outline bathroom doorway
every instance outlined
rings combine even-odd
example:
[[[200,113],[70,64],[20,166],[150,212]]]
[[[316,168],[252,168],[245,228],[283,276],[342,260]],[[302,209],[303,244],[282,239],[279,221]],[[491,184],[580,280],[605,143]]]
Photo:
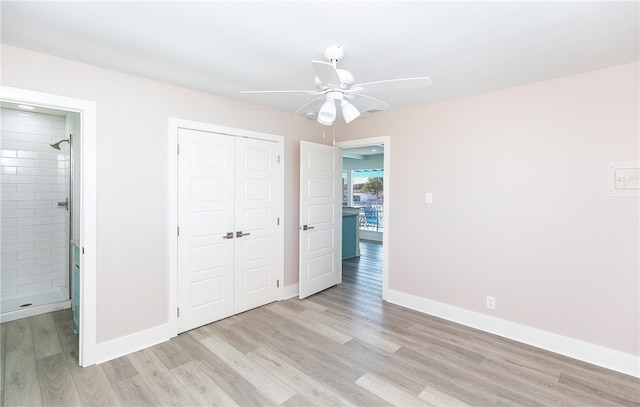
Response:
[[[80,113],[3,101],[0,106],[0,149],[2,156],[0,163],[2,199],[2,214],[0,220],[2,227],[2,240],[0,277],[2,281],[0,322],[5,322],[56,310],[65,309],[71,306],[72,261],[70,243],[78,235],[74,214],[77,210],[74,204],[74,152],[78,138],[73,137],[80,123]]]
[[[79,338],[79,365],[88,366],[96,363],[96,174],[97,108],[95,102],[0,85],[0,107],[2,115],[2,135],[0,133],[2,206],[0,221],[2,228],[2,262],[1,321],[5,322],[70,307],[74,302]],[[73,292],[71,271],[76,272],[77,283]]]

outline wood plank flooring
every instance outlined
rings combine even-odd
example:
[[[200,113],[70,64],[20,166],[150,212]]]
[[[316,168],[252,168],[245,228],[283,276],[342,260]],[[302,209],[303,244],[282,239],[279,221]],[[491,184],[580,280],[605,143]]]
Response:
[[[167,406],[171,405],[274,406],[640,406],[640,380],[390,304],[381,301],[381,245],[363,241],[361,257],[343,262],[343,283],[305,300],[292,299],[275,303],[187,332],[169,341],[115,360],[84,369],[77,366],[78,347],[69,310],[61,311],[2,324],[0,332],[1,350],[0,398],[5,406]]]

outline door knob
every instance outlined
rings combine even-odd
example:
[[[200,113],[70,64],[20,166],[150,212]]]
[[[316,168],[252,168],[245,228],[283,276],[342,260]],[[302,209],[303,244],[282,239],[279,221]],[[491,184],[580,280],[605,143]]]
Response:
[[[244,236],[248,236],[251,234],[249,233],[243,233],[242,231],[238,231],[237,233],[236,231],[236,237],[239,238]]]
[[[233,232],[228,232],[225,236],[221,237],[224,239],[233,239]]]
[[[301,230],[305,231],[314,229],[314,227],[313,226],[303,225],[303,229]]]

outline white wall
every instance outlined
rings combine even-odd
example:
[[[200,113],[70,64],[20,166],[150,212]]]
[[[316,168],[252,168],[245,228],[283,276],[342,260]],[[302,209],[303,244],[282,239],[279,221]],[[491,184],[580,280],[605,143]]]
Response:
[[[393,146],[391,160],[394,205],[391,209],[389,289],[495,317],[633,355],[640,355],[639,203],[637,198],[610,198],[607,193],[608,161],[638,160],[639,142],[638,62],[399,112],[380,113],[351,123],[346,131],[350,139],[390,134]],[[497,310],[491,311],[484,307],[487,294],[497,298]],[[434,204],[424,204],[425,191],[434,193]]]

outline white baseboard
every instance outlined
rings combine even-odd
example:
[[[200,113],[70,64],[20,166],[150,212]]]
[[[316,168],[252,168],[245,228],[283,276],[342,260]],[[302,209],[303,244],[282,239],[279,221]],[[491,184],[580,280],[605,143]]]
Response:
[[[282,299],[283,300],[289,299],[295,297],[299,296],[299,285],[297,282],[296,284],[292,284],[284,287],[284,295]]]
[[[175,336],[170,333],[170,326],[168,323],[109,341],[96,344],[96,364],[98,364],[129,354],[166,341]]]
[[[408,308],[464,325],[553,352],[609,369],[640,378],[640,357],[582,341],[475,312],[394,290],[388,289],[386,297],[386,301]]]

